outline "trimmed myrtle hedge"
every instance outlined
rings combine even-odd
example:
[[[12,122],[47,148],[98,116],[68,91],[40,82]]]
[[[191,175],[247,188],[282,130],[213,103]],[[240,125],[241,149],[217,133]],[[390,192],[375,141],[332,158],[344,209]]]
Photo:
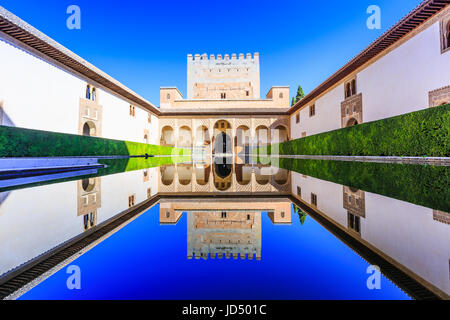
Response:
[[[11,127],[0,126],[0,157],[56,157],[79,156],[130,156],[157,155],[190,155],[192,151],[185,149],[177,149],[170,147],[166,147],[126,141],[122,141],[52,132]]]
[[[450,157],[450,105],[444,105],[373,122],[363,124],[324,133],[280,144],[279,149],[279,154],[284,155],[330,155],[353,156],[415,156]],[[272,148],[260,148],[259,154],[270,154]]]
[[[279,167],[309,176],[377,194],[450,213],[450,188],[448,188],[448,181],[450,181],[450,167],[378,163],[374,163],[316,160],[291,159],[283,158],[276,158]]]

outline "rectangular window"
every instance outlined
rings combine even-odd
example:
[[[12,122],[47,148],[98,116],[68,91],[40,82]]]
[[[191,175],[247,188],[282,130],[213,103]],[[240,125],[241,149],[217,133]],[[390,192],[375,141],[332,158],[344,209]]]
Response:
[[[249,91],[246,91],[246,96],[249,97],[250,93]]]
[[[129,208],[133,207],[134,205],[135,207],[135,195],[131,195],[130,197],[129,195]]]
[[[221,93],[221,99],[226,99],[226,93]]]
[[[152,190],[153,189],[149,188],[147,190],[147,198],[150,199],[152,195]]]
[[[301,199],[302,194],[301,187],[298,186],[297,189],[297,194]]]
[[[361,229],[360,226],[360,217],[352,214],[350,213],[348,213],[348,228],[356,232],[356,233],[360,234]]]
[[[135,107],[131,105],[130,106],[130,116],[135,117],[136,113]]]
[[[316,207],[317,207],[317,195],[313,193],[311,193],[311,204]]]
[[[226,212],[222,212],[221,217],[222,219],[226,219],[227,217],[227,213]]]
[[[152,117],[150,113],[148,113],[148,123],[151,124],[152,122]]]
[[[311,105],[313,106],[310,106],[309,110],[309,114],[311,118],[312,117],[315,116],[316,112],[315,107],[315,105]]]
[[[299,111],[296,115],[296,122],[297,124],[300,123],[300,113]]]

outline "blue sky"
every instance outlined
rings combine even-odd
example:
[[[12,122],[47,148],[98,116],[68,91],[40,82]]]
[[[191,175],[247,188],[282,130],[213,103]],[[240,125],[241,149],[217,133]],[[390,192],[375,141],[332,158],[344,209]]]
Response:
[[[261,52],[261,94],[263,98],[272,85],[290,85],[292,97],[299,83],[303,86],[305,93],[309,92],[361,51],[384,32],[419,4],[421,0],[332,0],[324,2],[316,1],[285,0],[273,1],[262,0],[234,1],[145,1],[129,0],[120,2],[73,0],[29,0],[25,1],[1,0],[0,4],[7,9],[115,78],[154,104],[159,106],[159,87],[164,86],[177,86],[186,96],[186,57],[188,53],[229,54],[234,53]],[[70,30],[66,28],[67,7],[73,4],[80,6],[82,15],[81,30]],[[365,26],[369,15],[365,12],[370,5],[377,5],[381,8],[382,30],[370,30]]]

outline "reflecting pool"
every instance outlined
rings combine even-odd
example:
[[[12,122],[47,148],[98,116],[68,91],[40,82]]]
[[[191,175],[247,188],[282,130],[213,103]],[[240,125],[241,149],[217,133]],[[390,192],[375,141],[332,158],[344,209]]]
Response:
[[[449,167],[286,159],[263,159],[256,163],[246,159],[214,159],[204,162],[194,162],[187,158],[167,158],[104,160],[105,168],[0,181],[0,297],[28,299],[423,299],[449,298],[450,293],[450,248]]]

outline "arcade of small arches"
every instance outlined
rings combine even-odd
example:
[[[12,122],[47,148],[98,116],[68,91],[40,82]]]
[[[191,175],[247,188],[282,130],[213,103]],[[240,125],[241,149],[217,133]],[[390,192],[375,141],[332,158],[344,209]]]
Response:
[[[200,192],[272,192],[273,191],[290,193],[290,175],[287,170],[261,165],[240,164],[205,163],[201,164],[178,164],[171,166],[160,167],[160,177],[159,190],[161,193]]]
[[[196,125],[196,120],[181,121],[177,124],[161,121],[160,130],[160,145],[182,148],[201,148],[205,150],[207,154],[251,154],[252,148],[260,147],[275,143],[280,143],[289,141],[289,135],[288,122],[286,118],[286,121],[275,120],[271,121],[247,121],[247,123],[232,123],[236,121],[220,120],[215,121],[210,124],[205,124],[206,121],[201,121]]]

